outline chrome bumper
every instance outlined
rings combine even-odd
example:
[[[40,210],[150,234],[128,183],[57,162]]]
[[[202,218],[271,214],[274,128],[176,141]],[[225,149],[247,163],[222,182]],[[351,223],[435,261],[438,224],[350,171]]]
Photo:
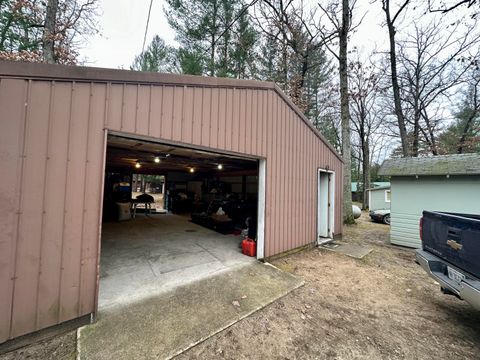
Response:
[[[478,310],[480,310],[480,282],[464,272],[452,265],[430,253],[420,250],[416,250],[416,256],[417,260],[424,270],[444,288],[449,290],[461,298],[469,303]],[[460,272],[466,276],[466,279],[458,283],[450,279],[446,274],[447,265],[452,268]]]

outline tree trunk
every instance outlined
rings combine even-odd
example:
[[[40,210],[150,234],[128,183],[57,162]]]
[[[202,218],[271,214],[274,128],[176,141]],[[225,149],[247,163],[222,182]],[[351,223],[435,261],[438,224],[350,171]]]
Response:
[[[44,29],[43,34],[43,60],[47,63],[54,63],[56,62],[54,50],[55,41],[54,40],[56,33],[55,29],[57,12],[58,8],[58,0],[48,0],[46,9],[46,13]]]
[[[414,119],[414,126],[413,135],[411,156],[414,157],[418,157],[419,153],[419,133],[420,129],[419,127],[420,115],[417,110],[415,110]]]
[[[342,0],[342,24],[339,35],[339,64],[340,84],[341,106],[342,147],[342,153],[344,162],[343,173],[343,209],[344,223],[349,224],[354,223],[352,207],[351,182],[351,150],[350,127],[349,99],[348,86],[348,61],[347,57],[348,51],[348,33],[350,24],[350,17],[349,0]]]
[[[362,209],[365,210],[367,209],[369,205],[367,188],[368,190],[370,187],[370,156],[369,141],[367,137],[362,143],[362,165],[363,187],[363,196]]]
[[[390,7],[389,9],[390,0],[384,0],[384,10],[386,14],[386,20],[389,33],[390,57],[391,74],[392,86],[394,96],[394,100],[395,110],[397,117],[400,135],[403,155],[405,157],[409,156],[408,144],[406,127],[405,123],[405,119],[402,108],[401,104],[400,93],[397,75],[397,67],[396,52],[395,35],[396,31],[390,15]]]
[[[211,42],[210,47],[211,45],[210,52],[210,76],[213,77],[215,76],[215,65],[216,43],[217,25],[218,5],[216,1],[214,1],[213,4],[213,8],[212,21],[213,25],[211,29]]]

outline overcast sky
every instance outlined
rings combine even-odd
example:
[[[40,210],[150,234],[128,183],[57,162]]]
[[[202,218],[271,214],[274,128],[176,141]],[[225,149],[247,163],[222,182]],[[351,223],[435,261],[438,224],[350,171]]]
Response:
[[[100,11],[99,24],[101,28],[99,34],[89,39],[80,53],[80,59],[88,66],[92,66],[112,68],[129,68],[135,56],[141,52],[150,0],[99,0]],[[370,51],[376,47],[380,50],[385,44],[387,39],[385,30],[380,27],[383,17],[379,3],[371,5],[367,0],[361,0],[357,13],[357,19],[366,14],[357,32],[353,35],[352,43],[365,51]],[[163,11],[164,0],[153,0],[150,22],[147,37],[147,45],[156,33],[169,44],[174,44],[174,33],[168,24]]]

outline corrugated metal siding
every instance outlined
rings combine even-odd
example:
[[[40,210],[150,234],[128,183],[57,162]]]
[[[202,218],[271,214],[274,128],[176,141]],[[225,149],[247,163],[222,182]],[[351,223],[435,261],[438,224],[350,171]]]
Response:
[[[391,220],[390,239],[393,244],[416,248],[421,248],[421,241],[419,237],[419,221],[423,211],[441,211],[474,214],[480,215],[480,203],[473,199],[480,199],[480,175],[473,176],[433,176],[420,176],[417,180],[414,176],[402,177],[391,177]]]
[[[27,333],[94,312],[103,174],[104,129],[170,141],[267,159],[265,234],[265,256],[269,256],[316,241],[316,214],[317,168],[328,168],[336,172],[335,219],[335,233],[342,233],[342,163],[274,89],[145,84],[14,79],[2,78],[0,84],[2,180],[0,184],[0,342]]]

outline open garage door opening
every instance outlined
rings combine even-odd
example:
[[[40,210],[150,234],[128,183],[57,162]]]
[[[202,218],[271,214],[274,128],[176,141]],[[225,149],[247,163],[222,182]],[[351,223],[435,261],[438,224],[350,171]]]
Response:
[[[263,252],[264,166],[261,161],[109,134],[107,140],[101,245],[100,277],[98,303],[100,310],[114,306],[134,302],[230,268],[254,261],[255,257],[242,254],[241,242],[246,238],[256,241],[258,251]]]

